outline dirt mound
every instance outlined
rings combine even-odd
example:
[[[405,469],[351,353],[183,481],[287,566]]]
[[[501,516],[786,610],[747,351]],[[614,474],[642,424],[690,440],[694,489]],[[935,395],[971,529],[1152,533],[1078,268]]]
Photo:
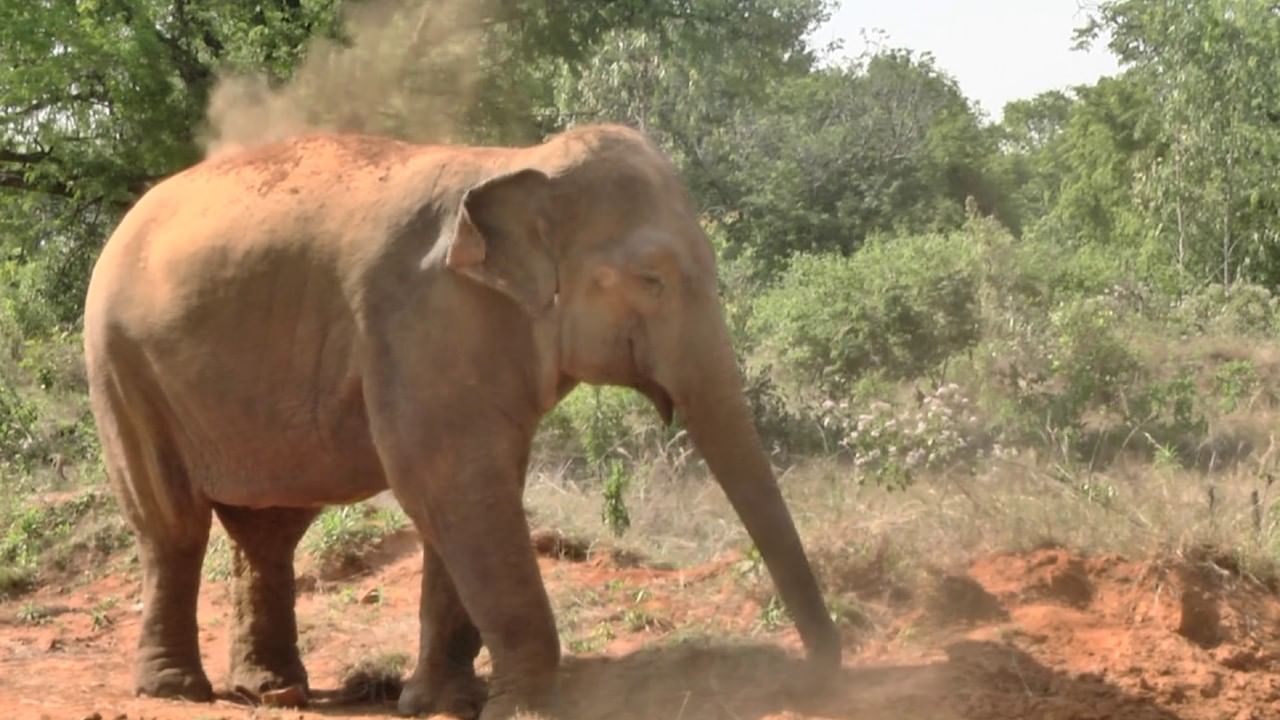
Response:
[[[812,693],[794,630],[743,585],[741,558],[729,557],[691,569],[651,567],[587,550],[556,534],[547,534],[540,563],[556,607],[567,652],[560,717],[569,719],[714,718],[774,719],[847,718],[860,720],[1133,718],[1139,720],[1242,720],[1280,717],[1280,601],[1275,592],[1211,553],[1139,562],[1113,556],[1086,557],[1058,547],[986,556],[961,569],[936,573],[929,587],[879,608],[889,621],[849,631],[847,665],[829,693]],[[136,579],[117,575],[70,591],[51,588],[0,608],[0,706],[13,718],[145,717],[150,718],[261,717],[229,697],[209,706],[131,698],[128,660],[137,634]],[[367,574],[343,583],[322,583],[298,600],[302,643],[316,691],[312,707],[287,717],[393,717],[391,700],[354,706],[342,688],[343,672],[364,659],[390,658],[391,667],[413,666],[421,550],[407,542],[385,546]],[[216,684],[227,668],[227,587],[207,582],[200,605],[206,667]]]

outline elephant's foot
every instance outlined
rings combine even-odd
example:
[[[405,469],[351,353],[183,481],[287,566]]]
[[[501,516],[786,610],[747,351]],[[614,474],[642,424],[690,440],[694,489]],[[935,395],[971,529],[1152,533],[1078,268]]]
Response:
[[[256,701],[260,700],[264,693],[294,687],[300,688],[305,696],[309,690],[307,672],[299,659],[294,658],[280,663],[259,663],[244,660],[234,663],[231,671],[230,684],[232,691]]]
[[[421,679],[416,676],[406,681],[397,702],[397,710],[400,715],[413,716],[426,714],[441,715],[460,720],[474,720],[479,717],[487,696],[485,684],[473,675],[461,674],[444,680]]]
[[[513,720],[517,718],[533,720],[545,720],[553,716],[553,709],[556,697],[556,677],[554,675],[532,681],[526,680],[518,689],[508,685],[504,688],[502,682],[496,682],[490,687],[490,691],[479,720]]]
[[[171,667],[157,668],[144,665],[138,670],[136,684],[136,694],[155,698],[178,699],[196,702],[210,702],[214,698],[211,684],[200,668],[177,668]]]

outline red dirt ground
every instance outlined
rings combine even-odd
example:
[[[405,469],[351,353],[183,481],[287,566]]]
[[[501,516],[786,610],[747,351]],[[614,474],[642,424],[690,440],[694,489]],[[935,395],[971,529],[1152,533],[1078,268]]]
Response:
[[[1221,558],[1137,562],[1109,556],[1086,557],[1050,547],[1026,553],[987,556],[954,573],[938,575],[932,590],[878,611],[883,617],[856,647],[852,636],[843,673],[831,692],[817,695],[800,690],[804,675],[793,632],[760,630],[760,607],[744,592],[732,558],[689,570],[652,569],[601,558],[579,561],[543,558],[543,572],[574,650],[565,667],[563,719],[662,718],[925,720],[975,719],[1102,720],[1239,720],[1280,718],[1280,599],[1274,591],[1242,576]],[[343,704],[335,699],[343,670],[357,660],[389,652],[415,653],[419,553],[413,541],[402,536],[385,548],[367,573],[341,583],[321,582],[298,599],[303,646],[316,696],[308,710],[254,709],[229,699],[199,706],[131,697],[129,665],[138,628],[136,579],[119,573],[73,589],[51,587],[0,608],[0,717],[61,719],[394,717],[393,704]],[[227,597],[224,583],[206,582],[200,607],[206,668],[217,687],[227,668]],[[44,624],[30,625],[29,603],[56,613]],[[100,603],[107,597],[120,598],[113,608]]]

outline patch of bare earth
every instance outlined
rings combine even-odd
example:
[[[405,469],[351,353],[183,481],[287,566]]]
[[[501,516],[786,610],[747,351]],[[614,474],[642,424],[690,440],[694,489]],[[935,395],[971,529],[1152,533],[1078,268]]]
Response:
[[[1280,601],[1276,593],[1208,553],[1177,560],[1135,561],[1113,556],[1086,557],[1058,548],[988,556],[933,578],[930,588],[877,608],[879,620],[850,631],[846,665],[835,686],[825,694],[809,690],[796,636],[784,623],[762,622],[768,614],[743,586],[735,556],[690,569],[653,568],[631,558],[543,540],[542,572],[554,597],[567,651],[560,718],[683,718],[916,720],[1023,719],[1243,720],[1280,717]],[[303,710],[251,708],[227,696],[208,706],[132,698],[128,665],[138,630],[136,580],[118,575],[64,592],[52,587],[0,607],[0,709],[11,718],[237,718],[392,717],[392,702],[353,704],[341,698],[342,673],[361,659],[416,651],[420,551],[408,535],[394,539],[356,576],[341,581],[307,580],[298,603],[302,640],[316,696]],[[214,581],[204,587],[200,608],[206,667],[216,684],[227,671],[227,587]],[[49,617],[32,624],[32,606],[47,609]]]

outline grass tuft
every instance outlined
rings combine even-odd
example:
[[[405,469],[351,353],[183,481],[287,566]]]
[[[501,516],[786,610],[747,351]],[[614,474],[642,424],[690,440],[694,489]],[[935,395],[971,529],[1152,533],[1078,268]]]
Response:
[[[342,674],[342,696],[345,702],[371,702],[382,703],[397,700],[403,688],[403,676],[409,661],[408,655],[401,653],[390,653],[370,658],[366,658],[347,668]]]

